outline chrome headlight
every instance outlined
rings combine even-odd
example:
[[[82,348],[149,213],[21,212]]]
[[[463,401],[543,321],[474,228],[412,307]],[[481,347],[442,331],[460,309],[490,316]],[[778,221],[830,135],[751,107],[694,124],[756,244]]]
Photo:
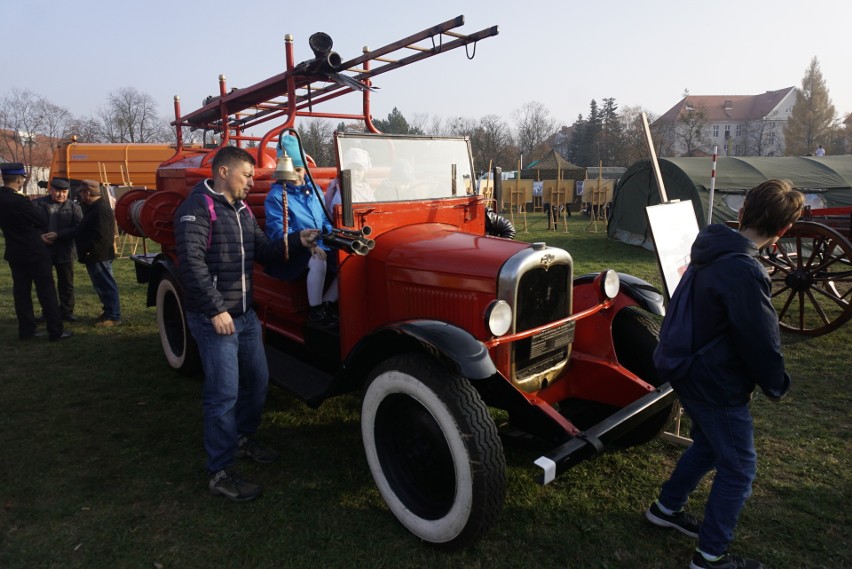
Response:
[[[486,328],[495,336],[501,336],[507,333],[510,329],[512,325],[512,310],[510,306],[506,301],[500,300],[496,300],[491,303],[486,311],[485,320]]]
[[[613,299],[618,295],[620,288],[620,280],[617,273],[613,270],[604,270],[595,279],[595,283],[598,287],[599,293],[602,299]]]

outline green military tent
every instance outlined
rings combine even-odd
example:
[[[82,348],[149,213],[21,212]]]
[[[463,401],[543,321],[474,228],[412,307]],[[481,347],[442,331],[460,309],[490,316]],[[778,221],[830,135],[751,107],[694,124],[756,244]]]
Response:
[[[790,179],[796,188],[805,193],[807,202],[813,208],[852,206],[852,154],[820,157],[721,157],[717,160],[712,222],[735,220],[746,190],[769,178]],[[644,207],[660,203],[660,197],[650,160],[646,159],[635,163],[627,169],[615,188],[607,236],[628,243],[654,249],[647,223]],[[711,157],[691,158],[660,158],[659,163],[664,185],[669,200],[692,200],[699,226],[706,226],[710,184],[713,163]]]

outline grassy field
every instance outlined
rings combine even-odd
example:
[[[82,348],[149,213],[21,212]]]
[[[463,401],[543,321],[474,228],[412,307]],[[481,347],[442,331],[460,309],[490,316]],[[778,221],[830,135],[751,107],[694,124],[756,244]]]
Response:
[[[532,452],[507,447],[508,493],[504,511],[494,529],[468,550],[448,553],[420,543],[394,520],[375,488],[361,450],[357,397],[349,396],[329,401],[314,411],[278,389],[271,388],[261,436],[284,453],[283,460],[267,466],[247,464],[240,470],[265,486],[264,496],[254,503],[235,504],[207,495],[201,434],[200,380],[181,377],[172,372],[161,355],[153,310],[145,307],[144,287],[135,283],[132,262],[124,258],[115,263],[122,299],[123,325],[111,330],[94,329],[92,322],[101,310],[82,265],[77,267],[79,323],[70,326],[76,336],[60,343],[18,342],[8,265],[0,263],[0,567],[9,569],[58,568],[427,568],[615,568],[672,569],[686,567],[695,543],[679,534],[648,526],[641,516],[683,448],[663,440],[582,464],[545,488],[535,484]],[[850,462],[851,326],[819,338],[783,337],[785,353],[795,388],[786,400],[774,405],[758,394],[753,403],[760,465],[753,495],[741,518],[733,550],[758,558],[772,569],[852,567],[849,511],[852,470]],[[562,246],[573,254],[577,274],[610,267],[660,283],[653,253],[607,240],[603,223],[587,228],[587,220],[573,218],[568,233],[545,231],[542,216],[528,215],[528,233],[521,218],[515,217],[521,239]],[[699,515],[710,484],[700,485],[691,508]]]

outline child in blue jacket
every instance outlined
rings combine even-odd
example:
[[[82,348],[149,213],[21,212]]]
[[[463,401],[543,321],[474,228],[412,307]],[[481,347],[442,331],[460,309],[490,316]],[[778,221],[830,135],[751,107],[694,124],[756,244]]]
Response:
[[[749,406],[754,389],[758,386],[771,401],[781,400],[792,384],[782,357],[777,313],[772,305],[770,277],[757,258],[759,250],[774,245],[799,217],[805,198],[786,180],[770,179],[747,191],[737,230],[715,223],[701,230],[692,246],[690,266],[674,293],[663,322],[654,362],[661,379],[669,380],[691,422],[692,445],[683,453],[668,481],[663,484],[657,500],[646,511],[645,518],[654,525],[673,529],[699,540],[689,568],[696,569],[763,569],[763,564],[728,552],[740,513],[751,492],[757,468],[753,421]],[[702,478],[716,470],[704,511],[703,521],[685,512],[684,506]]]
[[[307,229],[319,229],[324,233],[330,232],[332,226],[326,215],[312,183],[305,179],[305,166],[297,137],[282,134],[279,153],[283,150],[292,158],[294,168],[299,177],[296,181],[275,181],[265,199],[265,233],[271,240],[283,240],[285,233],[284,215],[285,209],[284,195],[286,191],[287,234]],[[307,294],[310,307],[309,322],[322,327],[333,327],[338,323],[334,305],[338,298],[337,277],[324,292],[330,248],[319,239],[308,250],[300,250],[291,255],[288,263],[278,266],[272,265],[267,268],[267,274],[286,280],[295,280],[307,270]]]

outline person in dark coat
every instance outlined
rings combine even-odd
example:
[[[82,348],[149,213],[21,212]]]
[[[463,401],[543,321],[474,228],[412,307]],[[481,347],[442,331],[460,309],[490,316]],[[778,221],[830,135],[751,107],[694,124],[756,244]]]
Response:
[[[72,332],[64,330],[52,274],[50,253],[42,236],[46,233],[45,220],[28,198],[19,192],[27,179],[24,166],[19,163],[0,164],[3,185],[0,189],[0,224],[5,240],[5,250],[4,257],[10,267],[12,275],[14,304],[18,323],[18,331],[20,340],[28,340],[35,337],[37,325],[32,302],[32,288],[34,283],[45,319],[50,340],[58,340],[70,337]]]
[[[101,185],[95,180],[83,180],[78,190],[78,195],[83,205],[83,216],[75,234],[75,243],[79,261],[85,265],[93,286],[103,306],[103,311],[94,324],[101,327],[111,327],[121,323],[120,299],[117,284],[113,274],[112,262],[115,257],[114,239],[115,235],[115,217],[108,201],[102,197]]]
[[[673,295],[662,325],[659,343],[653,357],[660,379],[670,382],[691,422],[692,445],[683,453],[668,481],[663,484],[657,500],[644,514],[649,522],[699,539],[690,565],[691,569],[761,569],[763,564],[727,552],[741,511],[751,491],[757,468],[753,422],[749,407],[753,392],[758,385],[771,402],[780,400],[790,389],[791,379],[786,372],[781,351],[778,317],[772,303],[770,279],[757,257],[760,249],[773,246],[800,216],[805,198],[787,180],[771,179],[751,189],[745,198],[738,231],[719,223],[702,228],[692,246],[690,264]],[[701,522],[684,511],[687,500],[704,476],[716,470]]]
[[[198,183],[176,210],[174,224],[179,277],[183,289],[187,324],[197,344],[204,374],[202,393],[204,444],[207,455],[208,490],[211,494],[242,502],[256,499],[262,492],[260,485],[242,479],[232,467],[236,458],[248,458],[260,463],[270,463],[280,455],[255,439],[267,393],[269,373],[263,342],[261,324],[253,308],[253,267],[255,260],[265,263],[284,262],[284,240],[271,241],[263,233],[245,200],[253,184],[255,158],[244,149],[226,146],[217,150],[212,162],[212,178]],[[301,253],[316,241],[319,231],[314,228],[285,236],[290,255]]]
[[[74,237],[77,227],[82,219],[82,210],[77,203],[69,199],[70,184],[67,180],[55,177],[51,180],[48,190],[49,194],[34,201],[36,207],[47,219],[47,232],[44,237],[51,255],[52,263],[56,273],[60,312],[63,320],[71,322],[78,321],[73,313],[75,305],[74,284],[74,263],[76,256]]]

